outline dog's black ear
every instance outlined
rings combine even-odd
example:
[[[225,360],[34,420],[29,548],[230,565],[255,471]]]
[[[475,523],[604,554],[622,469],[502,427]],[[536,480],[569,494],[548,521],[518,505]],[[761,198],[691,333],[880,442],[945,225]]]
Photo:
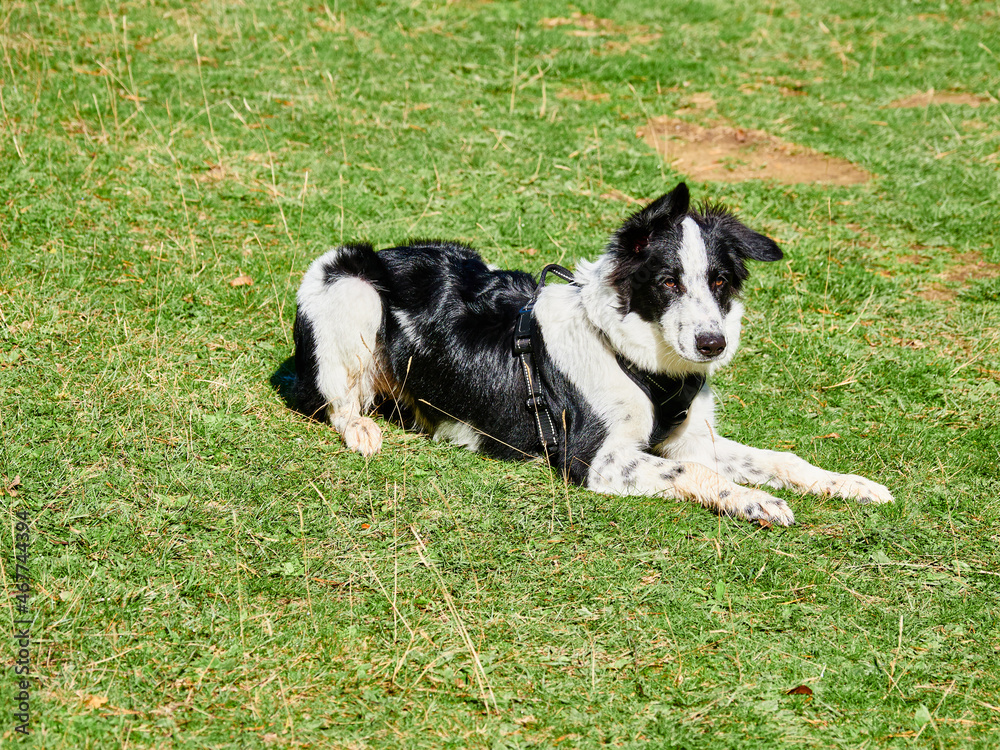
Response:
[[[690,195],[686,184],[681,182],[671,191],[661,196],[645,207],[628,218],[616,235],[616,239],[621,249],[627,252],[640,254],[649,243],[650,236],[660,228],[674,224],[689,211]]]
[[[731,253],[742,259],[748,258],[759,261],[776,261],[783,258],[783,252],[773,240],[751,229],[738,220],[730,210],[719,204],[714,204],[706,201],[700,207],[701,218],[706,222],[709,233],[720,234]]]
[[[745,257],[759,261],[776,261],[783,258],[783,253],[777,243],[765,236],[750,229],[744,225],[737,223],[735,235],[737,251]]]

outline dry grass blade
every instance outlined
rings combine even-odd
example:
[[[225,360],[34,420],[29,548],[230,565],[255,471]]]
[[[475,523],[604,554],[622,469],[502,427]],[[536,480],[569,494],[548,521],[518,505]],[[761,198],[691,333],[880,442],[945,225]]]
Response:
[[[410,526],[411,532],[417,543],[417,551],[422,563],[435,574],[439,585],[439,589],[447,605],[457,629],[469,652],[474,664],[474,671],[484,707],[488,711],[499,712],[495,695],[483,667],[477,650],[459,613],[452,597],[448,590],[446,585],[437,568],[426,556],[426,549],[415,528]]]

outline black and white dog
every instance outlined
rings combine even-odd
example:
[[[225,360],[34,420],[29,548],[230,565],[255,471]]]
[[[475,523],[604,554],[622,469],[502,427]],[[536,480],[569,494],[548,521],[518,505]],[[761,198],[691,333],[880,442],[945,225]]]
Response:
[[[747,228],[725,209],[707,205],[699,211],[689,209],[689,191],[683,183],[626,220],[596,262],[581,261],[570,284],[541,285],[528,273],[491,269],[473,249],[454,243],[422,242],[375,252],[369,244],[354,244],[331,250],[311,264],[297,293],[295,398],[300,411],[331,423],[349,447],[368,457],[381,449],[381,429],[366,413],[384,397],[408,406],[418,426],[433,435],[503,459],[543,456],[571,480],[597,492],[692,500],[718,513],[753,521],[787,525],[795,520],[785,501],[741,483],[762,484],[877,503],[893,500],[886,487],[859,476],[827,472],[790,453],[750,448],[717,435],[714,424],[714,400],[706,378],[731,360],[739,344],[743,308],[739,294],[748,274],[746,260],[777,261],[783,254],[774,241]]]

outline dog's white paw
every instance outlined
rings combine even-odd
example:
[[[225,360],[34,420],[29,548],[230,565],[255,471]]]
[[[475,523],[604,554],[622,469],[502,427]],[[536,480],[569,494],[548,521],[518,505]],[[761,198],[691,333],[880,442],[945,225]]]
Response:
[[[358,452],[367,457],[375,454],[380,450],[382,442],[382,433],[380,427],[371,419],[367,417],[361,417],[345,427],[343,437],[347,447]]]
[[[721,490],[719,494],[721,512],[727,515],[753,522],[760,522],[773,525],[789,526],[795,523],[794,515],[791,509],[785,501],[760,490],[736,485],[734,487]]]
[[[879,504],[893,502],[894,498],[889,490],[884,486],[860,476],[849,474],[838,474],[831,479],[823,489],[828,494],[847,499],[853,499],[864,504]]]

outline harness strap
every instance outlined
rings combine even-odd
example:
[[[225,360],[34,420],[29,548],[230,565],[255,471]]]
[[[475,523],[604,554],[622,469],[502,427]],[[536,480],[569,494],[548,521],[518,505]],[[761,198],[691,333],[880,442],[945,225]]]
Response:
[[[575,281],[572,273],[563,267],[556,264],[549,264],[543,268],[536,288],[530,300],[518,313],[514,335],[514,353],[518,355],[525,378],[528,394],[525,407],[534,416],[542,448],[547,460],[558,454],[558,435],[552,413],[545,395],[534,362],[532,340],[534,328],[534,319],[533,308],[549,273],[571,283]]]
[[[643,371],[618,353],[617,358],[619,366],[640,388],[653,404],[653,427],[649,440],[649,447],[657,445],[665,440],[686,420],[691,404],[706,383],[706,376],[699,374],[677,377]]]

